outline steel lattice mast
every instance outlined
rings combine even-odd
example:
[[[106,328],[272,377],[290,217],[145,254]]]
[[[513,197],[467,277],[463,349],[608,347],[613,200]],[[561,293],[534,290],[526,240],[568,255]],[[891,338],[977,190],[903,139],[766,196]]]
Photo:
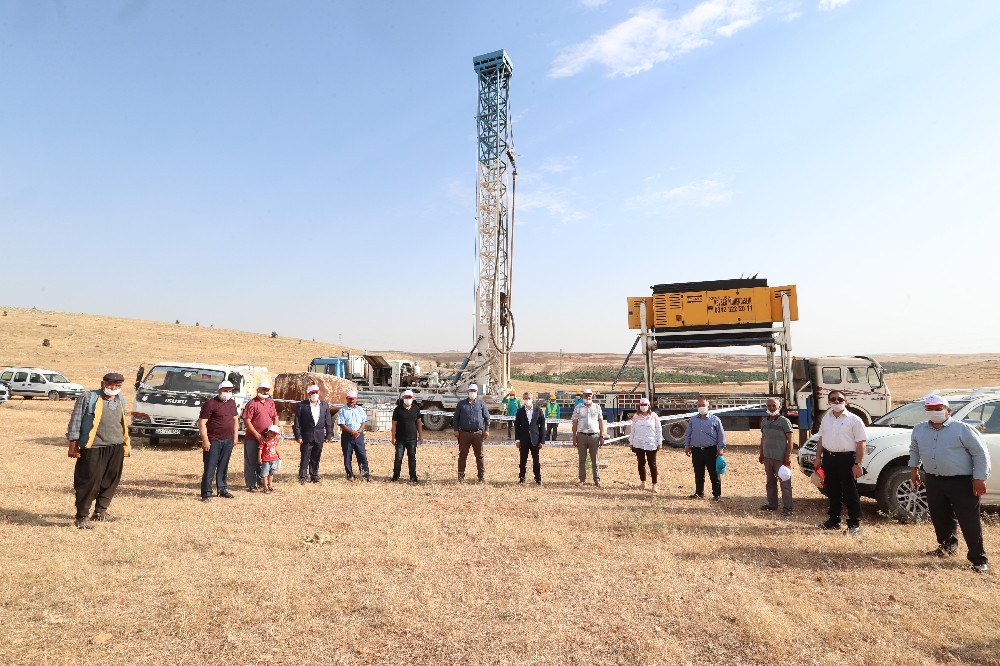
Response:
[[[477,73],[479,94],[477,120],[478,142],[477,215],[476,346],[474,365],[480,370],[472,372],[475,380],[482,385],[481,392],[498,395],[508,389],[510,377],[510,352],[514,339],[514,324],[510,309],[511,299],[513,232],[513,201],[516,175],[511,124],[509,118],[509,84],[512,73],[512,65],[505,51],[501,50],[474,57],[474,67]]]

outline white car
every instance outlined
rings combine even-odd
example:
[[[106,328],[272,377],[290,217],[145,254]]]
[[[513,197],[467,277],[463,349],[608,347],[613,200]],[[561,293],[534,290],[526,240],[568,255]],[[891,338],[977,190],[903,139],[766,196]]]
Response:
[[[68,398],[75,399],[84,393],[85,389],[82,385],[70,382],[59,372],[42,368],[8,367],[0,371],[0,380],[8,385],[11,396],[20,396],[25,399],[30,399],[38,397],[56,400]]]
[[[858,480],[860,495],[874,498],[882,512],[890,517],[904,521],[926,518],[928,513],[925,489],[913,487],[908,466],[911,433],[913,426],[927,419],[922,399],[896,408],[866,427],[867,442],[862,462],[863,474]],[[952,418],[975,425],[982,433],[993,465],[1000,464],[1000,387],[985,387],[976,389],[939,389],[927,392],[939,394],[948,399],[952,412]],[[813,435],[798,451],[799,468],[807,475],[811,475],[815,469],[817,435]],[[987,493],[982,498],[983,505],[1000,505],[1000,474],[995,469],[987,481]]]
[[[6,384],[0,381],[0,403],[3,403],[9,400],[10,395]]]

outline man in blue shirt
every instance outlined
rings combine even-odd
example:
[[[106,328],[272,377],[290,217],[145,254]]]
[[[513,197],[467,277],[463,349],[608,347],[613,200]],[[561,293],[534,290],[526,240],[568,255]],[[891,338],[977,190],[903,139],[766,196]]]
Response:
[[[989,572],[988,559],[984,547],[979,498],[986,492],[986,481],[990,473],[990,459],[988,451],[978,431],[968,424],[952,419],[949,405],[946,399],[937,395],[929,395],[923,400],[929,421],[915,425],[911,434],[910,455],[911,480],[915,486],[925,485],[929,512],[935,530],[938,546],[927,555],[942,557],[953,555],[957,550],[957,527],[960,526],[968,549],[967,557],[974,571],[984,573]],[[922,464],[924,471],[924,479],[918,471]]]
[[[364,427],[368,420],[366,411],[361,407],[357,405],[357,392],[353,389],[346,392],[346,406],[339,410],[337,422],[341,429],[341,439],[345,470],[349,482],[355,479],[352,462],[352,455],[356,455],[360,471],[367,483],[371,481],[364,439]]]
[[[721,501],[721,480],[717,470],[716,458],[725,451],[725,433],[720,419],[713,414],[708,414],[708,402],[702,397],[696,403],[698,414],[691,419],[685,435],[685,454],[692,458],[695,478],[695,491],[690,498],[704,498],[704,476],[707,469],[711,482],[714,501]]]
[[[468,399],[460,401],[456,406],[453,418],[453,424],[459,448],[458,469],[458,478],[460,482],[464,481],[467,459],[470,447],[474,451],[477,467],[477,478],[481,484],[485,479],[485,473],[483,451],[483,443],[489,436],[490,415],[488,409],[483,401],[478,398],[478,388],[476,384],[470,384],[468,388]]]

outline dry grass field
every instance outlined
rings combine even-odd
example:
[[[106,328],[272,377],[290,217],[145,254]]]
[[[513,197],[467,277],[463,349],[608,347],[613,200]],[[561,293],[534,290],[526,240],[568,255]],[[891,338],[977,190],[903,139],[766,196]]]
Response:
[[[1000,664],[997,576],[971,574],[961,557],[942,562],[921,555],[934,541],[930,524],[901,525],[879,516],[866,499],[863,534],[859,539],[814,528],[825,516],[825,499],[796,471],[796,515],[786,519],[759,511],[764,486],[751,433],[733,433],[722,503],[689,500],[692,473],[683,451],[661,451],[661,494],[640,491],[632,454],[623,446],[605,447],[604,489],[575,486],[576,452],[564,447],[543,448],[543,488],[516,485],[516,451],[506,446],[487,447],[487,484],[456,484],[456,446],[428,444],[418,450],[421,485],[387,483],[393,452],[384,442],[368,446],[376,483],[346,483],[337,445],[324,451],[322,484],[302,486],[292,481],[298,451],[284,449],[289,462],[273,495],[240,493],[241,459],[229,467],[234,500],[197,501],[201,464],[200,450],[184,446],[152,448],[137,440],[111,510],[121,520],[86,531],[73,529],[72,467],[63,436],[72,403],[15,399],[0,407],[6,484],[0,511],[0,547],[5,553],[0,581],[0,664],[822,664],[949,663]],[[312,356],[331,353],[331,345],[188,326],[6,308],[0,323],[0,362],[50,366],[91,387],[108,368],[132,376],[139,363],[169,358],[265,364],[274,372],[300,369]],[[898,380],[913,398],[929,385],[1000,383],[994,362],[983,358]],[[988,514],[986,547],[996,555],[1000,530],[995,514]]]

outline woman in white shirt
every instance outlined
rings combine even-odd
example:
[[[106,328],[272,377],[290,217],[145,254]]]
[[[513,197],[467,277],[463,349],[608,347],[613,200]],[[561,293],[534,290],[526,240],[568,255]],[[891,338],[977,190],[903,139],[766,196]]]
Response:
[[[629,438],[632,450],[636,454],[638,472],[642,488],[646,490],[646,466],[648,462],[649,467],[652,492],[657,492],[657,473],[656,454],[662,442],[662,430],[657,414],[651,410],[649,400],[645,397],[640,399],[639,410],[633,414]]]

